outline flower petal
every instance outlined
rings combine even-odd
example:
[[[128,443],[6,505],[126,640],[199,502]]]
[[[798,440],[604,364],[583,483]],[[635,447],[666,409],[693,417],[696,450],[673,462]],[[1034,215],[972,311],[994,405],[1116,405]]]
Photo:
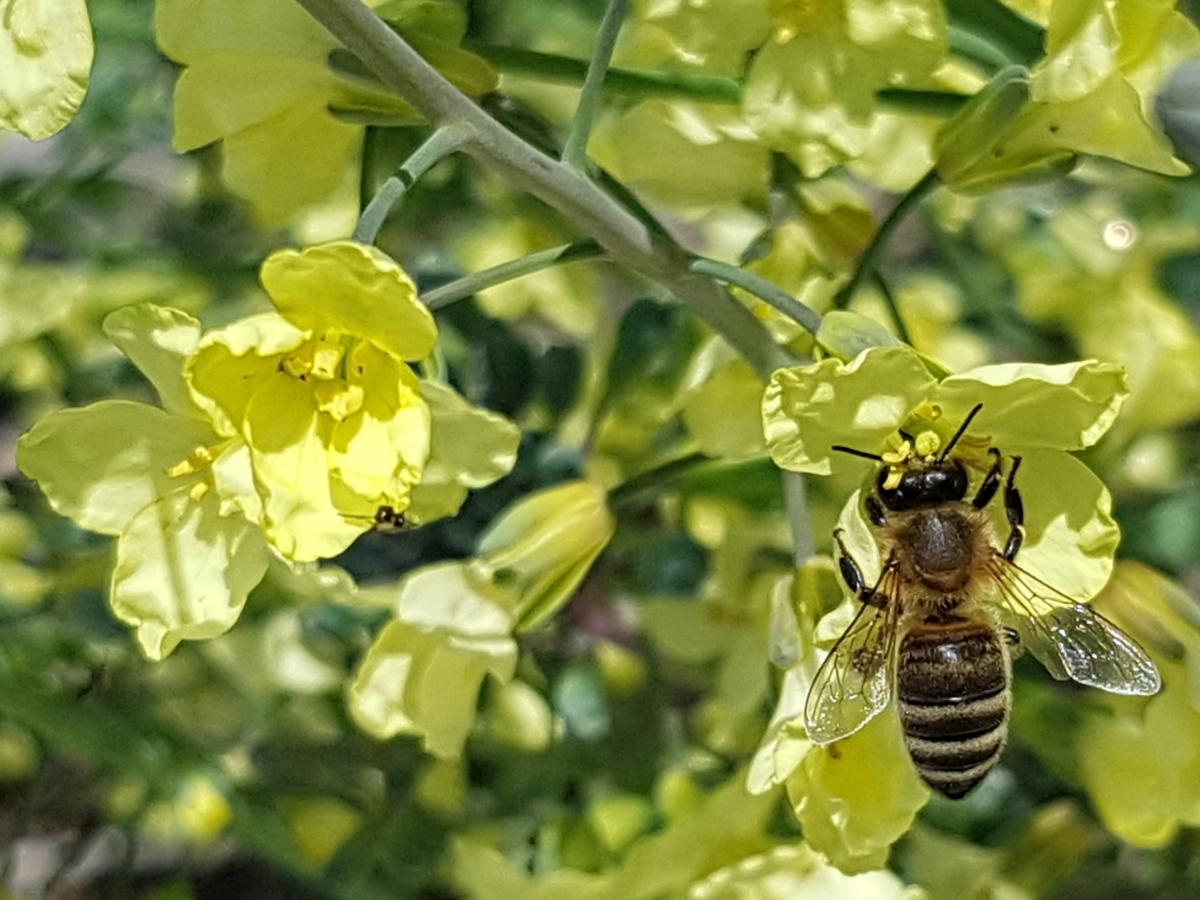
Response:
[[[438,332],[431,313],[418,298],[415,284],[402,268],[377,248],[343,240],[300,250],[281,250],[267,259],[261,270],[262,283],[282,315],[299,326],[317,332],[328,330],[366,338],[400,359],[419,360],[431,353]]]
[[[263,502],[263,528],[268,540],[286,559],[299,562],[331,557],[341,552],[368,527],[345,518],[331,495],[328,451],[310,386],[282,372],[269,377],[250,398],[245,415],[245,438],[250,447],[256,485]]]
[[[841,870],[849,874],[883,867],[891,845],[908,831],[916,815],[931,794],[918,777],[905,748],[898,717],[890,711],[878,716],[856,733],[832,746],[813,748],[787,783],[788,794],[807,841]]]
[[[298,348],[309,336],[274,312],[244,318],[222,328],[214,329],[203,336],[196,351],[185,366],[185,375],[195,403],[212,417],[220,432],[227,435],[239,434],[249,400],[260,383],[277,372],[280,362],[278,356]]]
[[[210,426],[198,420],[173,416],[147,404],[109,399],[81,408],[54,411],[40,420],[18,440],[17,464],[26,475],[37,481],[54,508],[86,529],[107,534],[119,534],[139,511],[165,495],[188,485],[186,480],[168,476],[166,470],[187,458],[196,448],[209,445],[216,438]]]
[[[102,327],[106,335],[154,386],[165,410],[180,416],[195,416],[198,411],[190,396],[183,372],[185,361],[197,348],[201,332],[200,321],[181,311],[148,303],[141,303],[115,310],[104,319]]]
[[[352,493],[371,499],[375,504],[387,503],[400,511],[407,506],[409,492],[421,477],[430,451],[430,412],[420,394],[419,382],[406,365],[372,344],[363,342],[355,348],[348,362],[352,384],[362,385],[364,399],[361,411],[334,426],[329,441],[329,464],[331,473]]]
[[[0,86],[0,128],[14,129],[32,140],[41,140],[58,132],[74,117],[86,93],[94,50],[91,29],[85,0],[10,0],[0,18]]]
[[[467,497],[468,490],[491,484],[508,473],[515,463],[521,435],[520,429],[506,418],[489,410],[472,405],[450,386],[440,382],[422,380],[420,390],[432,417],[432,434],[430,455],[420,482],[413,488],[410,514],[414,522],[422,524],[455,514]]]
[[[1114,556],[1120,537],[1120,529],[1111,514],[1112,499],[1105,485],[1084,463],[1067,453],[1050,450],[1034,450],[1025,452],[1016,482],[1024,500],[1026,539],[1015,561],[1022,567],[1075,600],[1086,601],[1102,590],[1112,574]],[[1007,525],[1002,523],[1001,504],[995,503],[993,511],[1001,535],[1007,535]]]
[[[939,385],[931,398],[942,408],[944,420],[960,422],[977,402],[984,406],[972,424],[972,431],[989,435],[993,443],[1006,452],[1022,448],[1042,447],[1069,450],[1083,449],[1097,442],[1111,426],[1128,394],[1124,370],[1121,366],[1090,360],[1076,363],[1053,365],[1018,363],[984,366],[947,378]]]
[[[219,498],[212,492],[193,502],[186,491],[178,491],[154,501],[136,514],[117,542],[117,562],[112,575],[110,603],[116,617],[137,628],[137,638],[146,656],[161,661],[183,640],[212,638],[225,632],[237,621],[247,596],[265,574],[270,554],[259,530],[239,515],[222,516]]]
[[[458,757],[473,724],[478,691],[486,673],[507,682],[515,671],[517,648],[509,633],[512,619],[504,609],[485,596],[468,577],[466,564],[452,563],[424,568],[400,582],[397,619],[384,627],[367,654],[350,689],[350,710],[356,721],[367,732],[382,739],[401,734],[420,734],[427,751],[443,758]]]
[[[769,453],[780,467],[794,471],[825,475],[832,474],[831,445],[842,444],[877,453],[883,440],[895,431],[934,390],[935,382],[916,353],[905,347],[869,349],[849,363],[830,358],[808,366],[776,370],[763,397],[763,422]]]

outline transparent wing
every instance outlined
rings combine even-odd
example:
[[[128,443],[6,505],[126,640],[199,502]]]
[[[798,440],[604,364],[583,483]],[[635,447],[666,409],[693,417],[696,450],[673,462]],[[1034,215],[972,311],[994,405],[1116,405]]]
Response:
[[[1093,609],[1074,601],[1032,574],[997,553],[987,565],[997,587],[996,601],[1004,623],[1016,628],[1026,648],[1059,680],[1069,679],[1114,693],[1130,695],[1151,695],[1160,691],[1161,679],[1154,663],[1135,641]]]
[[[894,570],[887,570],[875,592],[884,602],[883,608],[864,604],[819,668],[806,699],[805,718],[807,734],[816,744],[825,744],[847,737],[861,728],[889,704],[892,693],[894,647],[899,611]]]

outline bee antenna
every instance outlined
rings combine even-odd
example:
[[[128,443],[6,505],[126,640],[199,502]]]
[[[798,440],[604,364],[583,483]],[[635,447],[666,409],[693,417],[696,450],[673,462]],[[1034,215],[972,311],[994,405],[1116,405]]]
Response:
[[[831,450],[844,453],[855,456],[881,462],[883,461],[882,456],[870,453],[841,445],[832,445]]]
[[[938,463],[944,461],[957,443],[963,436],[967,430],[970,424],[983,407],[983,403],[977,403],[970,411],[949,442],[938,457]]]

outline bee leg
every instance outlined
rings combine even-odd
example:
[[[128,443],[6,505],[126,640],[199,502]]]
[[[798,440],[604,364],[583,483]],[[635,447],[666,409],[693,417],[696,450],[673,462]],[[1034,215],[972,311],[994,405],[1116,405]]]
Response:
[[[846,584],[862,603],[876,606],[882,608],[885,604],[885,598],[878,596],[874,588],[867,587],[860,567],[846,547],[842,535],[842,530],[838,529],[833,533],[840,551],[838,561],[841,574]]]
[[[1004,627],[1001,629],[1004,640],[1008,647],[1011,658],[1016,658],[1023,654],[1024,648],[1018,631],[1011,627]]]
[[[1011,529],[1003,555],[1007,561],[1012,562],[1015,558],[1023,542],[1024,536],[1024,518],[1023,503],[1019,491],[1016,487],[1014,481],[1022,460],[1020,456],[1013,456],[1012,461],[1012,466],[1008,474],[1005,485],[1004,498],[1006,516]]]
[[[982,509],[991,501],[1001,484],[1002,458],[1000,451],[995,448],[990,448],[989,452],[993,458],[992,465],[973,500],[973,506],[977,509]]]
[[[878,527],[884,527],[887,523],[886,515],[880,502],[873,496],[869,496],[865,501],[865,506],[868,517],[872,524]]]

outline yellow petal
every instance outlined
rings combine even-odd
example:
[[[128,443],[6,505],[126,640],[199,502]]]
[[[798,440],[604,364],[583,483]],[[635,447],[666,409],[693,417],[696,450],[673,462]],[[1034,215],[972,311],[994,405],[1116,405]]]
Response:
[[[300,327],[319,332],[326,330],[362,337],[401,359],[420,360],[432,351],[438,333],[432,315],[418,298],[415,284],[400,266],[376,248],[346,240],[311,247],[302,251],[282,250],[268,258],[260,271],[263,284],[281,314]]]
[[[27,476],[37,481],[54,508],[86,529],[108,534],[119,534],[136,514],[162,496],[190,485],[184,479],[171,479],[166,470],[189,457],[195,449],[211,443],[215,438],[210,426],[198,420],[173,416],[147,404],[109,399],[83,408],[58,410],[40,419],[18,441],[17,464]]]
[[[196,503],[184,492],[176,492],[153,502],[137,513],[117,541],[117,560],[112,577],[110,602],[115,616],[136,628],[139,645],[149,658],[161,661],[182,640],[203,640],[222,634],[236,622],[248,594],[264,575],[270,555],[258,529],[240,516],[221,516],[218,498],[211,492]]]
[[[766,389],[762,407],[764,428],[768,449],[777,464],[789,470],[825,475],[832,474],[831,445],[841,444],[877,454],[885,438],[897,430],[931,393],[936,383],[918,356],[907,347],[887,347],[868,350],[848,364],[831,358],[812,365],[775,371]]]
[[[0,126],[17,131],[34,141],[54,135],[73,118],[86,93],[93,56],[93,42],[85,0],[9,0],[0,16]]]
[[[183,373],[184,361],[196,350],[201,332],[200,322],[189,315],[177,310],[148,303],[119,308],[103,320],[103,330],[110,339],[154,386],[166,411],[179,415],[195,415],[199,412],[191,399]]]
[[[244,318],[224,327],[209,331],[201,340],[195,353],[186,364],[185,373],[194,401],[212,417],[222,434],[238,435],[251,396],[262,382],[277,372],[282,361],[280,357],[304,343],[309,336],[275,313],[267,313]]]

